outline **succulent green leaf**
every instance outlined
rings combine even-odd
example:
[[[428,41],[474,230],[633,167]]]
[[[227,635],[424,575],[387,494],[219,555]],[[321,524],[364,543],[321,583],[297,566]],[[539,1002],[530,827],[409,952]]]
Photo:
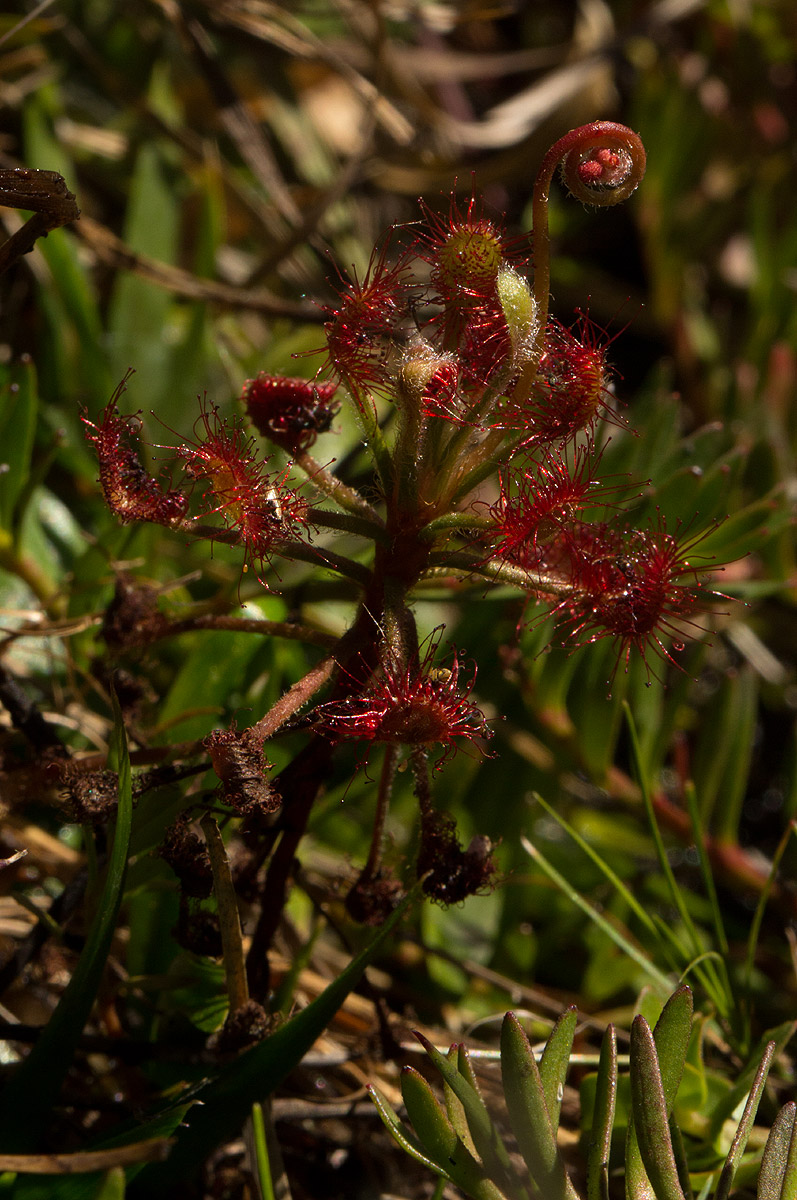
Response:
[[[501,1186],[512,1188],[515,1178],[508,1153],[481,1096],[466,1074],[462,1074],[457,1066],[437,1049],[420,1033],[416,1032],[416,1036],[449,1087],[462,1104],[470,1133],[476,1152],[484,1165],[486,1173]]]
[[[595,1101],[587,1160],[587,1200],[608,1200],[608,1168],[617,1092],[617,1048],[615,1027],[611,1023],[607,1028],[603,1040],[596,1084]]]
[[[744,1151],[753,1126],[760,1099],[763,1092],[769,1070],[776,1047],[774,1042],[770,1042],[767,1046],[759,1066],[734,1138],[723,1168],[715,1195],[715,1200],[727,1200],[739,1161]]]
[[[774,1121],[764,1150],[758,1179],[757,1194],[758,1200],[785,1200],[784,1187],[795,1131],[795,1118],[797,1114],[797,1105],[793,1100],[780,1109]]]
[[[444,1093],[447,1113],[452,1125],[463,1144],[476,1156],[476,1150],[468,1125],[464,1107],[448,1083],[444,1082]],[[472,1085],[475,1091],[480,1094],[478,1084],[465,1045],[461,1044],[450,1047],[448,1058],[456,1062],[460,1072]]]
[[[675,1114],[671,1113],[669,1119],[669,1125],[673,1151],[680,1185],[686,1200],[693,1200],[693,1193],[691,1185],[689,1167],[681,1129],[675,1118]]]
[[[429,1084],[414,1067],[405,1067],[401,1074],[401,1091],[408,1116],[419,1139],[434,1161],[447,1171],[457,1148],[457,1134],[435,1097]]]
[[[794,1034],[796,1022],[788,1021],[769,1029],[758,1042],[751,1056],[736,1082],[723,1099],[719,1101],[711,1115],[709,1137],[713,1139],[718,1136],[724,1123],[738,1108],[752,1088],[763,1057],[766,1053],[768,1042],[775,1042],[775,1054],[781,1052]]]
[[[437,1174],[453,1183],[453,1178],[448,1172],[443,1170],[428,1154],[419,1139],[404,1126],[395,1110],[383,1094],[373,1085],[369,1085],[368,1090],[382,1120],[391,1135],[400,1147],[413,1158]]]
[[[672,1146],[668,1116],[668,1106],[654,1038],[646,1021],[638,1015],[632,1024],[630,1050],[630,1074],[633,1121],[642,1161],[656,1200],[684,1200]]]
[[[546,1104],[554,1137],[558,1128],[565,1080],[568,1070],[578,1014],[576,1009],[573,1005],[560,1016],[544,1048],[539,1065],[539,1072]]]
[[[553,1131],[540,1072],[528,1039],[515,1014],[510,1012],[504,1018],[501,1037],[501,1063],[504,1092],[511,1125],[532,1179],[546,1200],[575,1200],[576,1194],[566,1173]]]
[[[480,1197],[492,1194],[484,1188],[490,1182],[483,1167],[459,1138],[435,1097],[427,1081],[411,1066],[402,1071],[401,1089],[407,1112],[420,1141],[438,1167],[438,1174],[449,1176],[459,1188],[471,1196]],[[496,1189],[496,1195],[501,1193]]]
[[[660,1072],[666,1107],[666,1116],[670,1115],[681,1080],[691,1035],[693,1008],[692,991],[683,985],[668,1000],[655,1027],[653,1035],[657,1054],[657,1068]]]

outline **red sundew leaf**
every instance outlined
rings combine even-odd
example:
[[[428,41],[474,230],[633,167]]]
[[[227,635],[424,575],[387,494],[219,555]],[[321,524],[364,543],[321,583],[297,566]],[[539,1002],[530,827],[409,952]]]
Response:
[[[393,365],[390,352],[401,325],[407,319],[410,285],[406,276],[407,258],[403,255],[396,263],[390,264],[387,259],[389,241],[374,251],[363,279],[359,280],[356,275],[340,289],[340,305],[330,310],[330,318],[325,324],[329,363],[358,400],[363,392],[390,390]]]
[[[494,555],[526,568],[538,567],[551,556],[549,542],[567,535],[567,528],[580,520],[584,511],[609,502],[608,496],[625,485],[601,483],[594,476],[601,455],[595,453],[592,441],[577,447],[570,463],[560,448],[543,450],[541,459],[528,465],[522,470],[508,470],[502,475],[500,497],[488,510],[496,525]]]
[[[525,445],[569,441],[583,431],[591,429],[601,418],[624,428],[626,426],[614,408],[606,357],[606,351],[613,338],[601,339],[599,329],[583,315],[576,334],[555,321],[550,322],[546,330],[544,347],[535,384],[529,397],[519,401],[510,391],[500,408],[495,426],[510,429],[530,429]]]
[[[248,436],[237,421],[228,422],[221,418],[216,407],[204,404],[194,430],[199,431],[200,441],[180,446],[176,452],[185,464],[187,474],[195,480],[207,480],[205,498],[210,501],[201,516],[219,513],[228,529],[234,530],[244,548],[247,563],[265,564],[283,541],[296,534],[297,527],[306,527],[307,504],[294,490],[286,486],[287,470],[280,475],[266,472],[268,459],[257,452],[253,438]]]
[[[460,687],[461,664],[455,652],[451,668],[434,668],[431,664],[438,645],[435,640],[421,662],[404,667],[387,662],[361,694],[320,705],[316,711],[318,731],[335,740],[360,740],[412,746],[443,745],[445,749],[437,768],[456,750],[458,740],[488,739],[493,736],[480,709],[469,698],[475,682],[476,667],[464,687]]]
[[[260,372],[256,378],[246,381],[242,394],[247,413],[257,431],[291,449],[307,450],[313,445],[319,434],[327,432],[341,405],[333,399],[339,384],[334,381],[313,381]]]
[[[462,334],[461,359],[464,373],[477,385],[484,385],[499,371],[503,370],[513,357],[512,339],[503,308],[498,297],[494,296],[480,302],[469,315]]]
[[[647,530],[615,530],[602,525],[576,527],[569,532],[558,567],[573,587],[572,593],[559,601],[554,610],[571,626],[570,641],[580,644],[611,636],[618,649],[617,665],[623,660],[627,666],[632,648],[641,655],[647,666],[647,652],[653,650],[659,657],[678,665],[662,638],[673,639],[673,649],[682,649],[689,627],[698,628],[691,618],[706,610],[711,593],[703,585],[707,565],[693,554],[706,532],[681,541],[667,530],[663,516],[657,525]]]
[[[108,507],[122,523],[141,521],[155,523],[167,526],[180,523],[185,516],[188,506],[187,496],[173,488],[165,489],[144,469],[129,442],[138,434],[140,424],[137,416],[121,416],[118,409],[118,401],[126,389],[126,382],[132,372],[128,372],[101,413],[96,424],[83,415],[86,438],[95,445],[99,463],[99,481]]]

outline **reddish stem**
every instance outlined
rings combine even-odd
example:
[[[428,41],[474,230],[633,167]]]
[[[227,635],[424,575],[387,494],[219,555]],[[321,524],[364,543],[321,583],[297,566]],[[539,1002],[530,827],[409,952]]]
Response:
[[[548,317],[550,286],[550,248],[548,210],[550,186],[557,167],[561,164],[565,182],[572,195],[583,202],[595,206],[609,206],[625,200],[638,186],[645,174],[646,154],[643,143],[637,134],[624,125],[606,121],[596,121],[570,131],[557,141],[545,155],[534,184],[532,242],[537,330],[533,350],[522,374],[515,394],[525,398],[530,392],[542,354]]]

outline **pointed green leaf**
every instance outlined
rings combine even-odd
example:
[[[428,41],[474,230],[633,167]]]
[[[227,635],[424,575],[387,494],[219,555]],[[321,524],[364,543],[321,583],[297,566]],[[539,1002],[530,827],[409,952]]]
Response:
[[[383,1122],[399,1146],[414,1159],[447,1180],[453,1183],[453,1179],[449,1173],[441,1168],[426,1152],[419,1139],[403,1125],[398,1115],[384,1095],[373,1085],[368,1085],[368,1090]]]
[[[403,1069],[401,1082],[402,1094],[408,1115],[421,1143],[437,1165],[439,1173],[449,1176],[458,1187],[471,1196],[477,1197],[486,1196],[485,1187],[489,1182],[484,1168],[458,1138],[456,1133],[435,1097],[429,1084],[413,1067]]]
[[[124,886],[132,817],[132,794],[130,765],[121,710],[113,696],[115,722],[111,748],[111,760],[118,773],[118,802],[115,831],[104,886],[84,947],[69,983],[52,1017],[27,1057],[9,1081],[0,1103],[0,1148],[9,1152],[22,1153],[35,1148],[48,1113],[57,1097],[98,991],[114,932]]]
[[[251,1048],[221,1070],[218,1076],[198,1091],[196,1099],[202,1102],[193,1109],[186,1125],[179,1130],[173,1152],[166,1162],[147,1166],[133,1184],[132,1195],[151,1197],[172,1194],[179,1181],[186,1180],[214,1147],[235,1136],[249,1114],[252,1104],[268,1096],[300,1061],[311,1045],[324,1030],[347,996],[358,983],[367,965],[419,894],[416,886],[388,918],[374,939],[322,993],[319,997],[264,1041]]]
[[[416,1032],[416,1036],[448,1085],[462,1104],[473,1143],[489,1177],[497,1182],[499,1186],[510,1185],[514,1182],[514,1174],[508,1153],[481,1096],[466,1074],[462,1074],[452,1061],[435,1048],[424,1036]]]
[[[797,1113],[797,1103],[790,1101],[780,1109],[774,1121],[764,1150],[758,1179],[757,1192],[758,1200],[783,1200],[783,1187],[789,1161],[795,1130],[795,1117]]]
[[[447,1082],[443,1083],[446,1108],[449,1119],[459,1138],[472,1154],[476,1155],[476,1149],[469,1129],[464,1107]],[[476,1092],[481,1095],[465,1044],[451,1046],[448,1057],[456,1062],[461,1075],[470,1082]]]
[[[795,1021],[789,1021],[769,1029],[758,1042],[744,1069],[733,1086],[723,1098],[718,1101],[711,1115],[709,1138],[713,1139],[718,1136],[725,1121],[734,1113],[753,1087],[755,1078],[770,1041],[775,1043],[775,1054],[781,1053],[795,1032]]]
[[[673,1152],[680,1186],[686,1200],[693,1200],[693,1191],[691,1185],[689,1167],[682,1132],[672,1112],[669,1118],[669,1126]]]
[[[630,1074],[633,1122],[644,1167],[657,1200],[684,1200],[673,1152],[668,1119],[668,1106],[653,1035],[643,1017],[637,1016],[632,1024],[630,1050]]]
[[[681,1080],[691,1035],[693,1008],[692,991],[686,986],[682,986],[668,1000],[655,1027],[653,1034],[657,1055],[657,1062],[661,1077],[666,1106],[666,1114],[669,1119]]]
[[[769,1042],[760,1063],[741,1118],[723,1168],[715,1195],[715,1200],[727,1200],[738,1164],[747,1144],[775,1050],[775,1042]]]
[[[125,1193],[125,1173],[121,1167],[115,1167],[106,1172],[93,1200],[123,1200]]]
[[[401,1090],[406,1110],[417,1136],[430,1156],[443,1170],[448,1171],[457,1147],[457,1134],[436,1099],[429,1084],[414,1067],[404,1067],[401,1077]]]
[[[539,1072],[546,1104],[554,1137],[558,1129],[565,1081],[569,1065],[573,1042],[578,1016],[576,1007],[572,1006],[561,1014],[544,1048],[539,1065]]]
[[[611,1024],[607,1027],[603,1040],[596,1084],[594,1108],[587,1160],[587,1200],[608,1200],[608,1169],[617,1093],[617,1048],[615,1027]]]
[[[419,1139],[403,1125],[398,1115],[384,1096],[375,1086],[369,1085],[368,1089],[383,1122],[398,1145],[414,1159],[431,1170],[443,1181],[453,1183],[476,1200],[507,1200],[506,1195],[486,1177],[480,1164],[465,1152],[469,1164],[463,1168],[464,1158],[457,1164],[449,1164],[449,1170],[431,1159]],[[461,1146],[458,1154],[464,1155]]]
[[[511,1125],[531,1177],[546,1200],[575,1200],[575,1192],[566,1173],[553,1132],[540,1073],[528,1039],[515,1014],[510,1012],[504,1018],[501,1036],[501,1063],[503,1087]]]

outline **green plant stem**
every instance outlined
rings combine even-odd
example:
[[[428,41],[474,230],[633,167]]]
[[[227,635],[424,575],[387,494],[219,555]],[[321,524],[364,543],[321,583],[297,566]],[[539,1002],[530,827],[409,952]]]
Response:
[[[720,952],[726,959],[729,955],[730,950],[710,862],[707,854],[704,833],[694,784],[690,781],[685,784],[684,792],[700,864],[702,878],[711,908],[715,935]]]
[[[0,544],[0,568],[14,575],[27,585],[45,610],[54,617],[63,616],[63,606],[58,599],[58,590],[39,564],[28,556],[20,553],[13,546]]]
[[[483,532],[495,531],[496,526],[492,518],[479,516],[471,511],[445,514],[436,518],[419,531],[419,540],[426,542],[434,542],[439,534],[451,531],[464,531],[477,530]]]
[[[420,578],[427,577],[431,570],[444,569],[458,571],[519,587],[528,592],[564,597],[576,594],[577,588],[556,577],[532,572],[500,560],[481,560],[473,559],[464,552],[456,552],[441,551],[430,554],[429,567]]]
[[[371,580],[371,573],[368,568],[325,547],[316,547],[301,543],[283,543],[279,548],[280,554],[288,560],[302,561],[317,567],[323,567],[352,580],[362,587],[367,587]]]
[[[307,511],[307,520],[312,526],[327,528],[352,533],[378,542],[387,543],[389,539],[383,522],[376,522],[359,514],[353,514],[349,512],[339,513],[313,507]]]
[[[394,503],[397,511],[406,514],[414,514],[418,507],[418,495],[419,469],[421,469],[421,445],[425,423],[419,395],[406,392],[400,393],[401,401],[400,419],[393,454],[395,468]]]
[[[393,460],[378,419],[373,401],[368,394],[363,396],[353,395],[354,408],[359,420],[363,434],[363,444],[370,454],[378,475],[384,495],[389,495],[392,489],[393,473]]]
[[[321,549],[302,542],[284,540],[274,543],[273,552],[287,559],[306,562],[316,567],[321,566],[353,580],[362,586],[367,586],[371,576],[368,569],[350,559],[325,548]],[[202,525],[189,520],[180,523],[175,528],[195,538],[236,546],[243,546],[243,540],[236,529]]]
[[[315,485],[343,509],[378,525],[384,525],[382,518],[376,509],[355,489],[346,484],[316,460],[306,451],[298,451],[291,460],[306,473]]]
[[[262,1105],[256,1102],[252,1107],[251,1120],[257,1172],[257,1179],[260,1189],[262,1200],[275,1200],[268,1146],[268,1141]]]

